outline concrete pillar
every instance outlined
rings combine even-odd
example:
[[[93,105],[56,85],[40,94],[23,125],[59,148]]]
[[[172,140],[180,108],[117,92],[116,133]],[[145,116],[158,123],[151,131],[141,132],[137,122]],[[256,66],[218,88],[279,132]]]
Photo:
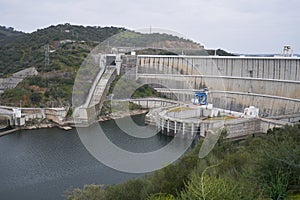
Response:
[[[170,130],[170,120],[168,120],[167,123],[167,131],[169,134]]]
[[[194,123],[192,123],[191,126],[192,126],[191,135],[192,137],[194,134]]]
[[[151,70],[153,67],[153,58],[148,58],[149,60],[148,59],[149,63],[149,66],[148,71],[152,71]]]
[[[168,72],[166,73],[171,74],[172,74],[171,69],[172,69],[170,61],[170,58],[168,58],[167,67],[168,65]]]
[[[177,123],[178,122],[174,121],[174,134],[178,133],[177,132]]]
[[[185,123],[182,123],[182,132],[184,136],[185,134]]]
[[[176,70],[176,74],[179,74],[179,65],[178,58],[176,58],[175,61],[176,65],[175,70]]]
[[[139,65],[137,64],[136,65],[136,75],[135,79],[138,80],[138,69]],[[142,68],[144,67],[140,66],[142,70]],[[137,62],[138,63],[138,59]],[[118,73],[118,75],[119,75],[119,74]]]
[[[120,70],[122,61],[121,56],[122,55],[118,54],[116,56],[116,60],[115,61],[117,70],[117,74],[120,75]],[[138,68],[138,65],[137,66]]]
[[[156,118],[156,130],[159,131],[160,129],[160,118],[159,120],[158,116],[154,117]]]

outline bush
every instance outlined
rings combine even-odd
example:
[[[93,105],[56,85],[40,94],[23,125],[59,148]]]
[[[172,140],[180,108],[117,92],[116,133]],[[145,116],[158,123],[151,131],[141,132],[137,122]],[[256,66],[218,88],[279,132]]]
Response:
[[[67,194],[67,199],[70,200],[106,200],[105,193],[106,195],[105,189],[104,191],[103,186],[99,185],[85,185],[83,189],[75,189],[74,191]]]
[[[31,101],[34,103],[39,103],[40,102],[42,98],[40,94],[35,92],[31,94],[30,97]]]
[[[181,194],[179,199],[184,200],[242,200],[240,199],[247,200],[260,199],[259,194],[255,194],[256,192],[251,191],[247,187],[240,183],[226,178],[212,176],[193,174],[190,181],[187,183],[185,191],[181,193]]]
[[[110,186],[105,190],[107,199],[162,200],[199,200],[203,199],[210,200],[214,199],[218,200],[261,199],[271,199],[278,200],[288,198],[294,199],[298,197],[300,193],[300,166],[299,162],[300,154],[300,125],[296,125],[268,131],[268,135],[258,138],[250,138],[240,143],[234,143],[224,140],[220,141],[206,158],[199,159],[198,154],[201,144],[201,140],[195,149],[187,153],[174,164],[172,164],[141,179],[131,180],[123,184],[118,184],[114,186]],[[220,163],[215,166],[214,163]]]

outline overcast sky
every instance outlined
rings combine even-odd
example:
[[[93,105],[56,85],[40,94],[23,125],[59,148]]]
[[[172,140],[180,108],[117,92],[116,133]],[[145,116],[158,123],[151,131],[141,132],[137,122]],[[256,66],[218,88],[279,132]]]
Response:
[[[120,26],[135,30],[143,28],[154,27],[175,31],[197,42],[202,44],[207,48],[221,48],[231,52],[240,53],[279,53],[284,45],[291,45],[295,52],[300,53],[300,0],[182,0],[0,0],[0,25],[10,26],[26,32],[31,32],[39,28],[43,28],[61,23],[67,23],[85,25],[108,26]]]

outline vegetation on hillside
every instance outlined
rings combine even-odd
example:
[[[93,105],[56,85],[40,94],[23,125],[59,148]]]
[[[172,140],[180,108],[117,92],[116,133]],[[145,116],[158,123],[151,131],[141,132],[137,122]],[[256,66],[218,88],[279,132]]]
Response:
[[[56,50],[67,51],[73,51],[72,47],[65,45],[68,42],[76,41],[77,43],[81,43],[89,47],[88,52],[100,42],[101,42],[108,38],[125,30],[124,28],[108,27],[90,27],[78,26],[67,24],[63,24],[55,26],[51,26],[47,28],[39,30],[29,34],[19,34],[13,37],[9,40],[2,41],[0,48],[0,71],[5,75],[30,67],[35,67],[42,72],[45,65],[44,61],[45,55],[45,45],[49,43],[50,53]],[[74,56],[69,59],[67,52],[62,52],[59,58],[57,58],[57,52],[50,55],[50,65],[48,70],[56,70],[56,64],[60,64],[67,60],[71,62],[74,58]],[[59,60],[61,63],[53,62],[57,59],[64,59],[65,60]],[[72,65],[68,65],[68,67],[72,67]]]
[[[179,49],[181,48],[175,49],[168,49],[168,50],[156,48],[147,48],[149,49],[145,49],[136,51],[136,54],[141,55],[185,55],[204,56],[212,56],[216,55],[219,56],[237,56],[234,54],[232,54],[225,51],[221,49],[214,50],[200,49]]]
[[[225,50],[220,49],[214,50],[209,49],[207,50],[206,50],[209,56],[210,55],[225,56],[236,56],[236,55],[225,51]]]
[[[113,94],[113,99],[122,99],[123,95],[122,94],[126,94],[126,96],[132,92],[130,88],[136,88],[134,84],[135,84],[135,81],[131,82],[129,80],[125,81],[121,79],[122,75],[118,75],[115,79],[111,84],[109,90],[108,95],[112,97]],[[113,110],[112,107],[112,102],[110,101],[105,101],[103,104],[100,115],[107,115],[113,113],[113,112],[131,110],[137,110],[142,109],[142,107],[136,104],[129,102],[118,103],[114,102],[114,109],[118,108],[118,110]],[[158,97],[160,96],[159,93],[150,85],[146,84],[139,87],[137,88],[130,97],[133,98]],[[121,96],[118,95],[118,93],[122,93]],[[117,83],[119,85],[116,87]]]
[[[202,49],[202,47],[198,44],[192,41],[175,35],[171,35],[164,33],[157,33],[145,34],[137,32],[131,31],[125,31],[121,33],[113,36],[108,39],[109,44],[113,46],[128,47],[139,47],[160,48],[185,48],[198,49]]]
[[[120,200],[144,199],[153,200],[213,200],[268,199],[276,200],[287,199],[299,199],[300,195],[300,125],[286,126],[283,128],[270,130],[266,136],[254,138],[250,138],[244,141],[238,143],[230,142],[221,138],[215,147],[209,155],[203,159],[199,159],[198,154],[202,141],[194,149],[187,153],[175,163],[155,172],[143,178],[130,180],[124,183],[110,186],[96,185],[86,186],[82,189],[76,189],[72,192],[68,192],[67,199],[72,200],[91,199]]]
[[[26,68],[35,67],[39,73],[37,77],[28,78],[19,84],[16,88],[5,91],[1,98],[1,103],[8,105],[18,105],[21,100],[23,106],[57,106],[70,105],[72,88],[76,75],[80,67],[83,62],[94,48],[101,43],[105,46],[150,47],[148,49],[139,51],[139,53],[162,54],[174,54],[171,48],[190,48],[203,50],[203,48],[198,44],[189,40],[172,35],[156,33],[150,34],[144,34],[124,29],[126,28],[90,26],[85,27],[66,23],[41,29],[31,33],[24,33],[16,31],[12,28],[0,27],[0,78],[8,77],[13,73]],[[49,46],[49,63],[47,63],[45,51]],[[169,48],[169,50],[162,50],[158,48]],[[138,96],[142,96],[141,90]],[[89,76],[89,81],[93,78]]]
[[[25,33],[18,31],[14,30],[14,28],[10,27],[0,26],[0,44],[2,44],[9,41],[15,37],[17,36],[24,35]]]
[[[63,105],[70,104],[71,98],[72,89],[76,75],[76,73],[80,66],[83,61],[91,49],[93,48],[91,44],[85,43],[70,43],[64,45],[51,54],[50,55],[51,64],[45,65],[41,64],[39,68],[39,76],[30,77],[21,82],[17,87],[13,89],[7,90],[1,95],[2,104],[9,105],[13,105],[21,100],[23,101],[23,106],[49,106],[51,103],[51,106],[59,106]],[[41,98],[40,98],[35,101],[31,100],[30,96],[35,94],[39,94]],[[11,95],[11,93],[19,93],[18,98],[15,94],[13,99],[8,97]],[[23,90],[23,96],[18,91]]]

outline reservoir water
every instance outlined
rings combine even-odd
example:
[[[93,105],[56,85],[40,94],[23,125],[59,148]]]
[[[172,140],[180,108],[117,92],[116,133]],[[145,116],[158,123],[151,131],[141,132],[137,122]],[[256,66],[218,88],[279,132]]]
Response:
[[[86,184],[114,184],[126,181],[126,180],[143,176],[145,174],[126,173],[111,169],[95,159],[85,148],[81,142],[76,130],[64,131],[57,128],[50,128],[52,129],[25,130],[1,137],[0,138],[0,200],[28,199],[45,199],[66,199],[65,192],[75,188],[81,188]],[[135,152],[145,152],[161,148],[170,142],[172,138],[158,134],[150,138],[144,139],[140,139],[129,136],[116,127],[115,121],[112,120],[99,123],[110,140],[119,146]],[[141,115],[132,117],[138,123],[143,123],[144,115]],[[88,127],[89,132],[96,131],[95,126]]]

